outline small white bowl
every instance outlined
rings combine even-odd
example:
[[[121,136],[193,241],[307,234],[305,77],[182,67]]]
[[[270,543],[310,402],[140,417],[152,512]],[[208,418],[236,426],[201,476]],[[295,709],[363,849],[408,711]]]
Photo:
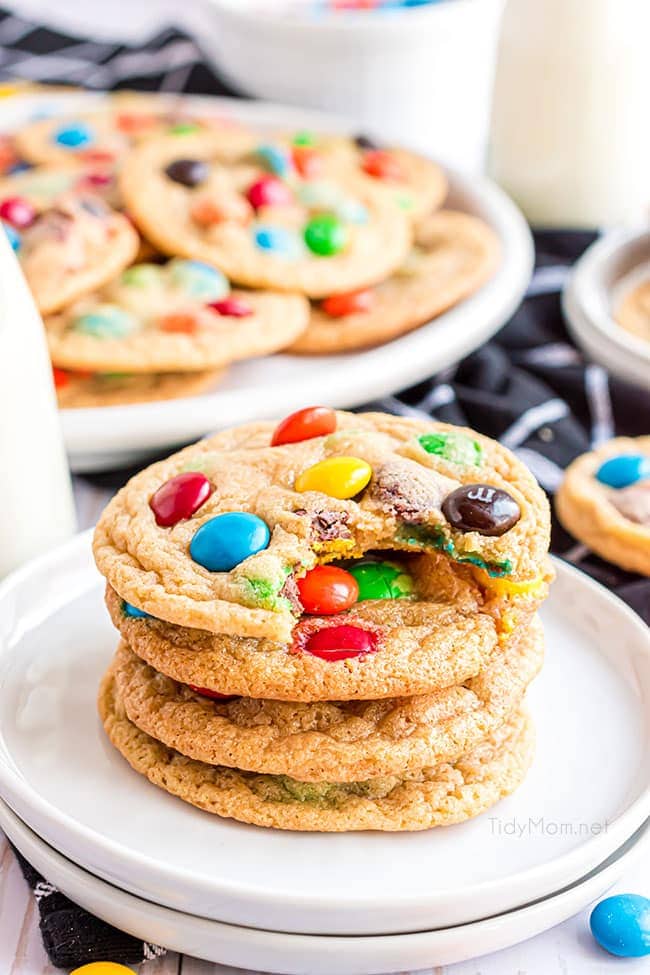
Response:
[[[202,36],[202,44],[225,78],[246,93],[266,99],[331,111],[352,118],[361,130],[381,131],[386,140],[398,141],[432,155],[448,165],[476,173],[483,168],[487,136],[495,54],[504,0],[446,0],[433,5],[380,12],[324,12],[317,17],[304,12],[290,14],[282,0],[267,0],[266,7],[257,0],[207,0],[214,10],[215,30]]]
[[[563,308],[570,332],[589,357],[602,365],[616,376],[628,382],[650,389],[650,343],[629,333],[618,325],[614,319],[614,310],[627,290],[633,286],[645,269],[650,277],[650,229],[618,230],[609,233],[589,247],[576,264],[565,286],[563,294]]]

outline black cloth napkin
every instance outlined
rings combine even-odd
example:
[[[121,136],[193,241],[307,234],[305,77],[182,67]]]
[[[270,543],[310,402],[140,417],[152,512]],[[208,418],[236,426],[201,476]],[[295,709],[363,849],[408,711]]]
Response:
[[[629,386],[609,376],[602,367],[587,362],[568,337],[560,307],[560,290],[572,265],[595,236],[568,231],[536,234],[536,269],[524,303],[496,338],[447,372],[372,405],[397,413],[430,416],[453,423],[465,423],[505,443],[519,454],[551,496],[558,485],[564,468],[576,456],[610,436],[650,433],[650,391]],[[36,26],[13,15],[0,12],[0,78],[81,85],[90,88],[126,88],[234,95],[205,62],[196,41],[174,29],[164,30],[140,47],[88,41]],[[53,966],[70,968],[95,960],[113,960],[131,964],[158,957],[166,950],[124,934],[72,903],[16,853],[25,877],[37,901],[44,945]],[[650,624],[650,581],[623,571],[599,559],[554,524],[553,550],[616,592]],[[94,483],[117,488],[134,472],[122,470],[93,476]]]

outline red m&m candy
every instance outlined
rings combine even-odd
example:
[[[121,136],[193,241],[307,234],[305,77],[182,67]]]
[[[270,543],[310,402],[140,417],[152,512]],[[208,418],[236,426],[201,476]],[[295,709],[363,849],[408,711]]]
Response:
[[[253,309],[244,300],[234,297],[230,297],[209,303],[207,306],[221,316],[238,318],[247,317],[253,314]]]
[[[191,517],[205,502],[213,492],[214,487],[204,474],[197,472],[188,472],[177,475],[166,482],[152,495],[149,503],[157,524],[162,527],[171,527],[180,521]]]
[[[223,701],[236,699],[237,695],[229,695],[220,693],[207,688],[203,688],[189,683],[188,688],[194,693],[201,696],[215,700],[219,700]]]
[[[351,574],[343,569],[334,566],[322,565],[311,570],[302,578],[297,580],[297,584],[300,600],[305,612],[310,614],[331,615],[347,610],[357,601],[359,590],[357,582]]]
[[[309,636],[304,646],[304,651],[325,660],[334,661],[361,656],[368,653],[376,652],[378,648],[378,643],[376,634],[360,627],[349,625],[341,625],[322,629]]]
[[[187,313],[173,313],[164,316],[158,320],[158,327],[163,331],[171,333],[189,334],[193,334],[197,331],[198,325],[198,320],[195,315]]]
[[[354,314],[364,313],[370,310],[374,302],[375,295],[371,289],[361,291],[332,295],[322,301],[321,306],[324,311],[331,317],[342,317]]]
[[[369,151],[365,153],[362,163],[362,167],[365,172],[375,178],[380,179],[398,181],[402,180],[404,176],[402,169],[397,159],[390,153],[384,150],[379,149]]]
[[[70,373],[67,371],[57,367],[53,367],[53,375],[55,388],[62,388],[68,385],[70,381]]]
[[[250,186],[246,195],[250,204],[257,210],[263,207],[283,206],[290,205],[293,201],[293,195],[289,187],[282,180],[270,175],[262,177]]]
[[[17,196],[4,199],[0,204],[0,218],[18,229],[23,229],[31,225],[34,221],[36,217],[36,211],[32,204],[26,199]]]
[[[328,407],[316,406],[302,409],[291,414],[279,423],[272,436],[271,445],[276,446],[297,442],[331,434],[336,430],[336,412]]]

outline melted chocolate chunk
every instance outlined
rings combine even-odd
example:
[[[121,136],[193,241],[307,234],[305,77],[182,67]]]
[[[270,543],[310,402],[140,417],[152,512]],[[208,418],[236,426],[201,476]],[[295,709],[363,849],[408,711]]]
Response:
[[[293,574],[288,576],[282,588],[279,593],[279,596],[286,599],[290,603],[293,613],[298,616],[302,615],[303,609],[299,596],[299,590],[295,578]]]
[[[439,515],[443,500],[453,488],[455,482],[438,473],[409,460],[389,461],[376,470],[371,490],[372,495],[384,510],[405,522],[412,524],[424,524],[432,520],[432,516]]]
[[[351,532],[348,526],[349,513],[345,511],[338,511],[331,509],[317,509],[309,511],[305,508],[297,509],[294,513],[301,516],[310,515],[312,522],[312,530],[320,541],[328,541],[351,538]]]

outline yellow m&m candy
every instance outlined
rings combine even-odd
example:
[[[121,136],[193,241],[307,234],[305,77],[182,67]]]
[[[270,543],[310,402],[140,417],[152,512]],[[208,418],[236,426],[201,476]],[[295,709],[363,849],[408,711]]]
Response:
[[[99,961],[86,964],[72,971],[69,975],[134,975],[133,969],[119,963],[108,961]]]
[[[297,492],[317,491],[338,499],[351,499],[366,487],[372,477],[372,469],[368,463],[360,459],[353,457],[339,456],[341,457],[331,457],[319,462],[302,472],[295,481],[295,488]]]

